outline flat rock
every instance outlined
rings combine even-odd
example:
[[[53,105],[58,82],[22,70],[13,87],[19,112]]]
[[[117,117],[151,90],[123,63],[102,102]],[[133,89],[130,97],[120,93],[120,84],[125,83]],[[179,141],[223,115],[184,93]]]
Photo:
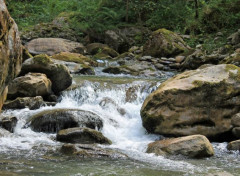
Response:
[[[67,128],[69,129],[64,129],[59,131],[57,135],[57,140],[61,142],[70,143],[90,144],[98,143],[99,144],[111,144],[112,142],[104,136],[103,135],[102,133],[93,129],[87,128]]]
[[[212,146],[208,139],[204,136],[200,135],[194,135],[190,136],[177,138],[174,138],[157,141],[149,144],[148,146],[147,153],[154,153],[157,155],[183,155],[188,157],[195,158],[209,157],[214,155],[214,151]]]
[[[89,144],[64,144],[61,148],[61,152],[67,155],[73,155],[82,158],[104,158],[121,159],[126,159],[127,157],[126,155],[114,150],[105,148],[101,148],[95,145]]]

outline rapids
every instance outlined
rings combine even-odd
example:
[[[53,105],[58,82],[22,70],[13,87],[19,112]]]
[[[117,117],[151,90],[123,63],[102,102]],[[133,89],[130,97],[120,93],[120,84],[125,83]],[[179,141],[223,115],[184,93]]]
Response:
[[[0,138],[0,175],[61,175],[82,176],[133,175],[148,176],[161,175],[165,176],[180,175],[205,175],[208,173],[222,172],[226,171],[234,175],[240,175],[239,156],[238,152],[230,152],[226,150],[226,143],[214,143],[215,156],[207,159],[189,159],[177,156],[172,158],[167,158],[145,153],[148,143],[164,137],[155,135],[148,135],[142,125],[140,111],[142,104],[147,95],[156,89],[160,85],[163,80],[122,77],[109,77],[87,76],[74,76],[74,83],[75,85],[72,90],[65,91],[62,95],[57,105],[53,107],[48,105],[37,110],[31,110],[27,109],[6,111],[2,113],[9,115],[15,115],[18,119],[18,123],[12,136]],[[62,144],[55,141],[55,134],[49,134],[33,132],[30,128],[24,129],[23,127],[27,119],[32,115],[47,109],[53,109],[55,108],[73,108],[91,111],[97,114],[102,118],[104,123],[102,133],[107,137],[112,140],[113,144],[107,147],[117,150],[128,155],[129,159],[122,159],[118,160],[110,159],[81,159],[62,155],[58,150]],[[119,112],[119,109],[124,110],[124,113]]]

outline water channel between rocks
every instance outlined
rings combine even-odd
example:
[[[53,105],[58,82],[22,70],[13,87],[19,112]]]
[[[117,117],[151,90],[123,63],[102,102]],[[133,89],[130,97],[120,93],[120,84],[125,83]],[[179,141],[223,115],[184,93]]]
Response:
[[[5,114],[15,115],[18,119],[18,123],[13,134],[9,137],[0,138],[0,175],[9,175],[13,176],[18,175],[33,175],[37,176],[44,175],[55,175],[62,176],[66,175],[75,176],[148,176],[162,175],[163,176],[186,175],[206,175],[207,173],[228,172],[234,175],[240,175],[239,152],[229,152],[226,148],[227,143],[213,143],[215,151],[215,156],[207,159],[188,159],[180,157],[168,158],[145,153],[148,143],[161,138],[160,136],[152,135],[148,135],[142,125],[140,114],[140,110],[143,102],[147,95],[156,89],[166,77],[162,80],[124,77],[111,77],[107,76],[103,77],[93,76],[74,76],[74,82],[75,86],[74,89],[67,91],[62,95],[62,99],[56,106],[43,107],[37,110],[32,110],[26,109],[2,112]],[[50,134],[33,132],[30,128],[22,129],[29,116],[44,110],[55,108],[73,108],[91,111],[97,114],[102,118],[104,123],[102,133],[107,137],[112,140],[113,144],[108,147],[121,152],[129,156],[127,159],[91,159],[66,156],[59,152],[62,143],[55,141],[56,134]],[[126,113],[123,115],[119,112],[119,108],[124,109]],[[102,106],[100,102],[107,101],[112,100]]]

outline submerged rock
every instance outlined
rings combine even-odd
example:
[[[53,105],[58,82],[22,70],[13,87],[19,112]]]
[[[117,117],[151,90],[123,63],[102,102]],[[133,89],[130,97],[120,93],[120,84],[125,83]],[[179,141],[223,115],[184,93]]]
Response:
[[[60,38],[38,38],[32,40],[25,45],[28,50],[31,54],[36,55],[42,54],[53,55],[62,52],[68,52],[79,53],[84,54],[86,50],[84,46],[80,43],[75,42],[68,40]]]
[[[128,157],[126,155],[114,150],[105,148],[101,148],[95,145],[85,144],[64,144],[61,148],[61,152],[67,155],[74,155],[78,157],[85,158],[104,158],[121,159],[121,158],[124,159]]]
[[[102,119],[96,114],[92,113],[92,112],[76,109],[54,109],[52,110],[46,110],[38,113],[29,118],[29,119],[25,126],[26,127],[30,126],[33,131],[42,132],[47,132],[54,133],[59,131],[60,130],[69,128],[80,127],[86,127],[94,129],[101,129],[103,125]]]
[[[180,36],[175,33],[165,29],[160,29],[158,30],[153,32],[149,39],[146,43],[143,48],[143,55],[149,55],[155,57],[162,57],[175,56],[186,51],[190,49]]]
[[[19,77],[14,79],[9,85],[8,90],[9,88],[8,94],[8,98],[10,99],[14,99],[18,97],[29,97],[42,96],[46,96],[52,94],[52,85],[51,81],[47,78],[45,74],[39,73],[29,73],[24,76]]]
[[[61,142],[72,143],[90,144],[98,143],[101,144],[111,144],[112,142],[104,136],[103,135],[102,133],[93,129],[87,128],[67,128],[69,129],[60,130],[57,135],[57,140]]]
[[[11,132],[13,132],[15,127],[16,127],[17,121],[18,121],[16,117],[14,116],[0,116],[0,127],[5,129]]]
[[[29,72],[35,72],[42,73],[46,74],[49,79],[51,80],[52,84],[52,89],[54,92],[55,93],[59,93],[59,92],[64,90],[69,87],[72,83],[72,78],[68,69],[65,65],[54,63],[47,55],[41,54],[43,55],[38,55],[32,58],[28,59],[23,63],[21,73],[19,74],[23,75]]]
[[[3,104],[6,99],[8,90],[7,87],[8,85],[18,74],[20,72],[22,59],[22,47],[20,38],[18,30],[18,28],[15,22],[11,17],[8,11],[4,0],[0,0],[0,53],[0,85],[0,111],[1,109]]]
[[[199,134],[204,135],[214,140],[230,140],[232,127],[231,122],[231,117],[240,111],[240,95],[239,97],[240,89],[240,68],[233,65],[225,65],[223,64],[185,72],[174,77],[161,84],[158,89],[147,97],[141,109],[141,115],[143,122],[143,126],[149,131],[147,132],[165,135],[180,136]],[[228,136],[225,138],[224,139],[224,134]]]
[[[151,143],[148,146],[147,153],[154,153],[157,155],[183,155],[188,157],[195,158],[209,157],[214,155],[214,151],[212,146],[208,139],[204,136],[200,135],[194,135],[192,136],[191,136],[176,138],[162,140]]]
[[[9,109],[20,109],[29,108],[31,110],[38,109],[42,106],[45,105],[45,102],[44,102],[42,97],[41,96],[38,96],[34,97],[22,97],[24,98],[19,97],[14,100],[5,102],[3,106],[3,108],[4,110]]]

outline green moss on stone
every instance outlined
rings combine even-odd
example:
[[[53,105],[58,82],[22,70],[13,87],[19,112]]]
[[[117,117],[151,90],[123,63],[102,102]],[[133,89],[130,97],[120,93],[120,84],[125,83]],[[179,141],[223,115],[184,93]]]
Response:
[[[52,61],[50,57],[48,55],[44,54],[40,54],[40,55],[33,56],[35,57],[33,59],[35,63],[38,63],[43,65],[47,65],[51,63],[52,63]]]

